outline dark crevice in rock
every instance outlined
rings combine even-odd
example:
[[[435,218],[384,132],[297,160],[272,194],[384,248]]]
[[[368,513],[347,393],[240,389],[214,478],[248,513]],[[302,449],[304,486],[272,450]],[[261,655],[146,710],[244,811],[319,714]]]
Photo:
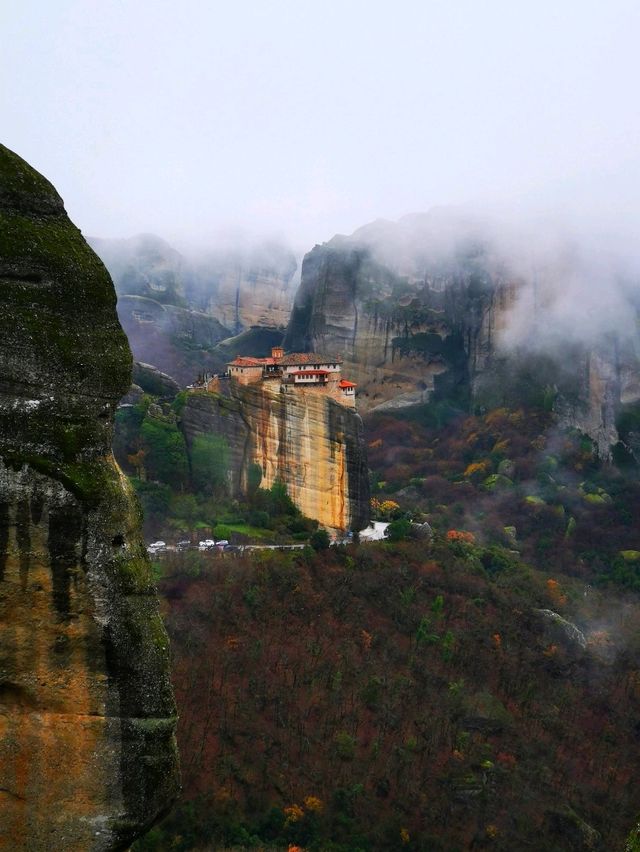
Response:
[[[44,498],[41,494],[35,493],[31,498],[30,504],[31,510],[31,521],[34,526],[39,525],[41,520],[45,502]]]
[[[13,282],[17,282],[21,284],[32,284],[43,285],[43,276],[37,272],[24,272],[8,270],[0,270],[0,276],[4,281]]]
[[[15,707],[37,709],[38,704],[29,690],[18,684],[8,681],[2,681],[0,684],[0,703],[5,707]]]
[[[0,582],[4,582],[5,569],[8,556],[9,530],[9,507],[6,501],[0,502]]]
[[[72,574],[78,560],[78,544],[81,538],[83,525],[82,513],[77,507],[65,507],[61,509],[51,510],[49,514],[49,529],[48,544],[53,583],[53,601],[56,610],[63,621],[69,620],[70,614],[70,599]]]
[[[20,572],[20,583],[22,591],[26,590],[31,557],[30,524],[30,508],[28,500],[24,499],[18,502],[16,513],[16,538],[19,552]]]

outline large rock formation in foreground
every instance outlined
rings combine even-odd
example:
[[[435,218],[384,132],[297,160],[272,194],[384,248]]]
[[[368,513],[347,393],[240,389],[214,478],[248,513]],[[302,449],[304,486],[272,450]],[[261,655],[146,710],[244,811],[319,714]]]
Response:
[[[139,509],[110,453],[114,408],[131,383],[131,354],[115,313],[115,292],[105,268],[69,220],[55,188],[16,155],[0,145],[0,562],[0,850],[124,850],[171,805],[178,789],[174,702],[170,685],[168,644],[140,532]]]
[[[244,385],[232,380],[220,381],[220,393],[196,392],[189,395],[181,416],[183,430],[190,448],[196,435],[216,434],[225,437],[229,450],[229,466],[232,473],[231,492],[238,495],[246,489],[249,466],[258,463],[262,472],[262,487],[268,488],[278,480],[286,485],[289,496],[304,514],[335,530],[360,530],[368,523],[369,505],[369,483],[362,420],[355,412],[319,391],[290,387],[286,393],[280,392],[280,382],[260,382]]]

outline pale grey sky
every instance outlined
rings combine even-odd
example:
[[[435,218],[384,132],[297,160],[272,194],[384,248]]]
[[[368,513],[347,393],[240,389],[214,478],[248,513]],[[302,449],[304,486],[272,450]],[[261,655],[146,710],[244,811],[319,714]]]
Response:
[[[637,223],[640,194],[640,4],[635,0],[387,0],[315,0],[180,0],[5,0],[0,11],[3,49],[0,55],[0,110],[4,142],[49,177],[63,195],[70,215],[86,234],[119,237],[150,230],[168,238],[203,242],[222,230],[283,233],[303,249],[378,217],[393,218],[437,205],[505,203],[515,209],[542,206],[601,217],[612,225],[623,219]]]

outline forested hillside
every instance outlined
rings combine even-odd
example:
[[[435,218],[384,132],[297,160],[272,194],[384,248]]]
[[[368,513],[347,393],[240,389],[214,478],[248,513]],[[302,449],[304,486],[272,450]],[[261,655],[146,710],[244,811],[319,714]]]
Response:
[[[452,528],[470,529],[485,545],[500,545],[519,553],[528,563],[543,570],[556,571],[583,578],[589,583],[612,584],[636,590],[640,589],[640,482],[637,464],[622,442],[613,448],[613,462],[603,461],[593,440],[576,429],[562,429],[544,405],[493,409],[485,413],[469,414],[437,403],[404,415],[370,417],[367,422],[369,458],[377,504],[392,501],[397,516],[408,513],[425,519],[443,533]],[[618,425],[626,439],[638,418],[632,406],[619,417]]]
[[[608,463],[585,434],[559,425],[544,394],[520,390],[522,405],[464,412],[445,399],[410,411],[368,416],[366,423],[374,517],[391,521],[389,542],[231,559],[176,556],[158,566],[174,656],[174,681],[181,714],[179,735],[185,788],[182,805],[139,848],[185,850],[298,846],[310,850],[463,850],[467,849],[604,850],[621,848],[640,810],[632,782],[640,718],[640,540],[640,483],[634,460],[621,441]],[[618,428],[625,441],[633,441],[637,415],[630,406],[619,417]]]
[[[635,597],[591,586],[581,580],[527,567],[513,551],[481,546],[470,535],[448,534],[432,541],[333,548],[314,554],[167,564],[160,584],[173,645],[175,686],[181,713],[179,735],[185,791],[182,805],[137,848],[177,850],[298,846],[318,850],[542,850],[620,849],[640,807],[640,794],[633,782],[640,715],[639,604]]]

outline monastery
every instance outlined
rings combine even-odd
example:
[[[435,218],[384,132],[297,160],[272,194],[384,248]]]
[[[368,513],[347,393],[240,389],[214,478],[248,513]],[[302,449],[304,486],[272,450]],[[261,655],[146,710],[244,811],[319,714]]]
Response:
[[[285,354],[284,349],[280,347],[273,347],[270,357],[263,358],[239,356],[227,364],[227,372],[221,375],[207,376],[200,377],[198,381],[186,389],[190,391],[202,391],[219,392],[223,381],[232,381],[245,385],[263,382],[279,382],[281,393],[296,392],[302,388],[326,395],[345,406],[355,408],[355,384],[342,378],[341,373],[342,358],[329,357],[315,353],[299,353]]]

